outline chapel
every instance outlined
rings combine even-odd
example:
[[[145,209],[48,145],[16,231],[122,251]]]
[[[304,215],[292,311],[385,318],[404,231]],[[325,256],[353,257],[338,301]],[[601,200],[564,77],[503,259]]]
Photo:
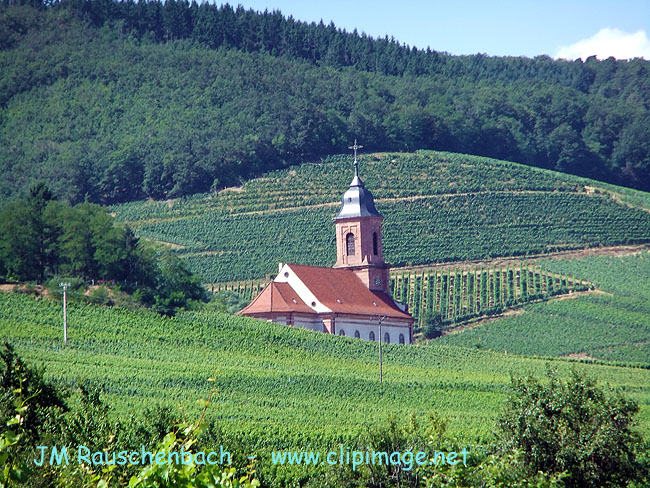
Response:
[[[382,222],[384,218],[376,209],[373,196],[360,178],[356,153],[360,147],[354,143],[354,176],[347,191],[343,195],[341,208],[335,218],[337,260],[332,268],[280,263],[278,275],[238,314],[331,334],[345,335],[371,341],[382,340],[386,343],[411,344],[413,340],[413,319],[406,306],[391,297],[389,286],[389,264],[384,261],[382,243]]]

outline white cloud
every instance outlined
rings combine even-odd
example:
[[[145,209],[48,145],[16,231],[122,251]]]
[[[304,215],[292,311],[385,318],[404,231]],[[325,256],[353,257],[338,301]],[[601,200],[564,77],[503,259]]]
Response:
[[[650,42],[644,30],[640,30],[634,33],[627,33],[615,28],[604,28],[593,36],[570,45],[561,47],[554,57],[572,60],[579,58],[586,60],[589,56],[596,55],[598,59],[605,59],[611,56],[617,59],[628,59],[640,57],[650,61]]]

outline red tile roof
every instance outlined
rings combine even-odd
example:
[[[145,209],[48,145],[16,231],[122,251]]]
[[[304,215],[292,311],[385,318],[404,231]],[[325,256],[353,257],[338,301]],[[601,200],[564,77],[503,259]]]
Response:
[[[369,290],[352,270],[289,264],[290,269],[295,272],[297,276],[322,304],[336,313],[371,315],[385,315],[392,318],[413,319],[410,315],[400,310],[388,294]]]
[[[271,282],[265,288],[249,305],[239,312],[239,314],[250,314],[270,312],[300,312],[313,314],[315,312],[301,300],[288,283],[281,283]]]

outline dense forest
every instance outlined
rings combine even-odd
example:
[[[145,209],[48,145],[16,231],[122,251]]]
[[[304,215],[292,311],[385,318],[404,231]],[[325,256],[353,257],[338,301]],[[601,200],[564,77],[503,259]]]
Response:
[[[650,62],[639,59],[627,61],[587,59],[574,61],[484,56],[457,56],[403,45],[393,39],[377,39],[322,23],[302,23],[275,11],[259,13],[241,8],[175,0],[159,1],[67,0],[63,2],[0,2],[0,202],[25,196],[34,182],[45,179],[55,195],[72,203],[85,201],[106,204],[145,198],[170,198],[227,187],[270,170],[343,152],[355,137],[370,151],[438,149],[495,157],[580,175],[650,191]]]

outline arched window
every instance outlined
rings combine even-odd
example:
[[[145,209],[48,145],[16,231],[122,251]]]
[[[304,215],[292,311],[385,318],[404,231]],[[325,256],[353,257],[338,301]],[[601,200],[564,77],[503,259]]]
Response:
[[[399,344],[405,344],[405,339],[404,334],[400,334],[399,337]]]
[[[340,336],[344,336],[346,335],[344,330],[342,329],[340,329],[339,334]]]
[[[360,332],[357,330],[355,330],[354,337],[356,338],[360,338]]]
[[[350,233],[348,233],[346,237],[346,244],[347,256],[351,256],[355,254],[355,239],[354,234]]]
[[[385,333],[384,338],[384,342],[388,344],[390,344],[390,338],[389,333]]]
[[[377,234],[375,231],[373,234],[373,253],[374,255],[378,255],[378,239]]]
[[[372,330],[369,334],[369,340],[371,341],[375,341],[375,334]]]

